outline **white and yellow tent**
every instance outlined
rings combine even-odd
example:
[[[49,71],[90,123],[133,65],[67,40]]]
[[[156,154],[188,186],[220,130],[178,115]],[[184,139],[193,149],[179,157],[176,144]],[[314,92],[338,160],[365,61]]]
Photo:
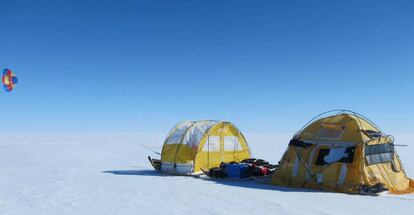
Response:
[[[414,192],[414,181],[407,177],[398,155],[395,150],[393,137],[385,134],[373,123],[363,116],[350,111],[340,111],[333,115],[313,120],[306,125],[300,131],[295,134],[281,160],[279,168],[272,177],[271,183],[276,185],[320,189],[349,193],[379,192],[384,188],[395,194]]]
[[[221,162],[229,162],[234,161],[239,162],[251,156],[249,147],[243,135],[234,125],[229,122],[206,120],[203,121],[185,121],[176,125],[168,134],[163,146],[161,156],[161,171],[170,173],[181,174],[201,173],[202,170],[207,170],[213,167],[219,166]]]

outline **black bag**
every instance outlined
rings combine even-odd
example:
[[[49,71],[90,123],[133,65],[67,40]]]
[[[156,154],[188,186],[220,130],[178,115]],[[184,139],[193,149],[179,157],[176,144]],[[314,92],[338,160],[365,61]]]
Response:
[[[218,178],[222,178],[227,177],[227,174],[224,169],[223,169],[216,167],[211,169],[210,169],[208,173],[208,176]]]
[[[248,158],[250,159],[245,159],[242,161],[240,162],[242,163],[246,163],[250,164],[255,163],[256,159],[254,158]]]

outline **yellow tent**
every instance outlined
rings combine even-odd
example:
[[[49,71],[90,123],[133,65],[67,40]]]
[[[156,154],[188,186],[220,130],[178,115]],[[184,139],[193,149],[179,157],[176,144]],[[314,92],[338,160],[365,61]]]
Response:
[[[317,116],[295,134],[281,160],[279,168],[272,177],[271,184],[283,186],[311,188],[350,193],[376,193],[385,189],[392,193],[398,194],[414,192],[414,181],[407,177],[401,162],[395,150],[393,137],[385,134],[373,123],[366,118],[351,111],[340,111],[335,114],[327,117]]]
[[[250,151],[246,141],[242,133],[232,124],[228,122],[206,120],[202,121],[185,121],[176,125],[168,134],[163,146],[161,156],[161,171],[170,173],[181,174],[201,173],[202,170],[207,170],[213,167],[219,166],[221,162],[228,162],[235,161],[239,162],[250,157]]]

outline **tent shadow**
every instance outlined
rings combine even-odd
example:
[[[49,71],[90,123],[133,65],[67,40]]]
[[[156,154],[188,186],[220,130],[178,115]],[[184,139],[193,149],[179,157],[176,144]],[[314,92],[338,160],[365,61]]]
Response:
[[[216,179],[205,177],[199,177],[201,180],[227,186],[239,187],[249,189],[272,190],[283,192],[297,192],[308,193],[323,192],[325,193],[329,191],[311,189],[299,188],[295,188],[285,187],[267,184],[252,180],[247,181],[241,180]],[[176,175],[171,175],[160,173],[154,170],[110,170],[106,171],[102,171],[102,173],[118,175],[131,176],[142,176],[169,177],[173,177]],[[181,177],[186,177],[185,175]]]
[[[107,171],[102,171],[102,173],[107,173],[117,175],[129,175],[146,176],[167,176],[169,175],[162,174],[154,170],[109,170]]]
[[[214,182],[214,183],[223,185],[228,186],[240,187],[250,189],[272,190],[283,192],[295,192],[312,193],[321,192],[325,193],[328,191],[312,189],[298,188],[285,187],[274,185],[267,184],[260,182],[252,180],[248,181],[227,180],[225,179],[217,179],[203,178],[203,180]]]

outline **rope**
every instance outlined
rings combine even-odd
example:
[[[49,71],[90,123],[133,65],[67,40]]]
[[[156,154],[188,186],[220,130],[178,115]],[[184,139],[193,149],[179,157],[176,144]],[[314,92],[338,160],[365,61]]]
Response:
[[[150,148],[143,145],[138,144],[139,146],[143,148],[156,154],[161,156],[161,153],[154,150]]]

